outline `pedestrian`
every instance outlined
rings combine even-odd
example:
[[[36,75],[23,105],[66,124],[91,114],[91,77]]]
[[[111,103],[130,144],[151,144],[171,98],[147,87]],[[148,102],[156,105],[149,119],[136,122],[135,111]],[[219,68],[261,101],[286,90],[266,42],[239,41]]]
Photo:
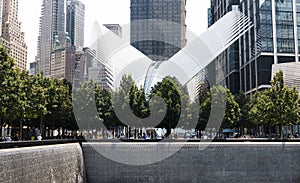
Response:
[[[8,134],[5,138],[6,143],[7,142],[11,142],[11,138]]]
[[[19,141],[20,139],[19,138],[19,134],[18,133],[14,136],[13,141]]]
[[[42,139],[42,137],[40,133],[37,138],[40,142]]]
[[[146,140],[146,138],[147,138],[145,133],[143,133],[142,140]]]
[[[35,141],[35,136],[33,134],[31,137],[32,142],[34,139]]]

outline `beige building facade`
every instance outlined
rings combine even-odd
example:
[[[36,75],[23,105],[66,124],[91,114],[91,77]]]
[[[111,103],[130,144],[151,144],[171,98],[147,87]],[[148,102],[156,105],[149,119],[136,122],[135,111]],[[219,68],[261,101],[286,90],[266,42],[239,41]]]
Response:
[[[26,70],[27,66],[27,46],[25,42],[24,36],[24,32],[21,31],[21,23],[18,19],[18,0],[3,0],[2,11],[2,39],[4,40],[0,41],[7,47],[9,51],[9,55],[14,59],[16,63],[16,67],[21,69],[22,70]]]
[[[276,64],[272,65],[272,77],[273,79],[274,75],[280,71],[284,72],[283,73],[284,79],[284,84],[290,88],[292,88],[296,87],[299,92],[300,90],[300,63],[298,62],[289,62],[291,63],[286,63]]]
[[[64,79],[65,79],[71,83],[73,83],[73,79],[75,75],[75,70],[78,64],[76,61],[75,56],[76,56],[75,47],[71,46],[70,42],[66,42],[61,45],[59,43],[58,46],[54,47],[53,51],[51,53],[51,61],[50,65],[51,71],[50,69],[51,74],[51,78]]]

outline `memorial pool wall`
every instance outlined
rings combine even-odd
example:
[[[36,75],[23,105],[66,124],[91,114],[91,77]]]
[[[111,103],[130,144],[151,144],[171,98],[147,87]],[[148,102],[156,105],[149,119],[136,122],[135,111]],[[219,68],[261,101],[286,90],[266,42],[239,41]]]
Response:
[[[145,165],[137,165],[123,164],[113,159],[109,159],[98,152],[108,151],[112,151],[118,148],[126,151],[129,149],[139,148],[143,149],[143,153],[153,153],[153,148],[159,153],[161,153],[161,145],[154,143],[118,143],[86,142],[81,145],[77,143],[31,147],[7,149],[0,150],[0,182],[89,182],[87,183],[106,182],[118,183],[127,182],[153,182],[157,183],[162,182],[227,182],[231,181],[240,182],[299,182],[300,178],[300,142],[247,142],[225,143],[212,143],[204,146],[199,143],[188,142],[172,143],[168,143],[169,149],[181,147],[179,151],[167,158],[160,161]],[[136,158],[143,158],[140,155]]]

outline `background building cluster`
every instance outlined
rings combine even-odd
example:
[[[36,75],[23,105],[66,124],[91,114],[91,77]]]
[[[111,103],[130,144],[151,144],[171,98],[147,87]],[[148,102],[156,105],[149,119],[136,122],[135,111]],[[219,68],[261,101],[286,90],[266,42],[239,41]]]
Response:
[[[206,81],[210,81],[210,85],[219,84],[226,86],[235,94],[242,90],[247,94],[251,94],[257,91],[260,91],[270,87],[270,82],[272,74],[272,67],[276,70],[279,68],[285,68],[288,66],[278,66],[278,64],[289,63],[290,67],[297,67],[299,61],[300,31],[300,0],[229,0],[225,1],[221,0],[211,0],[211,6],[208,11],[208,26],[212,25],[235,6],[237,8],[250,18],[254,25],[252,29],[245,34],[236,42],[220,55],[204,69],[201,74],[198,85],[203,85]],[[298,78],[288,69],[284,69],[285,71],[289,70],[289,73],[284,72],[285,77],[288,77],[287,80],[294,80]],[[298,87],[300,85],[293,85]],[[203,72],[205,73],[203,77]]]
[[[42,5],[40,23],[36,61],[30,64],[30,68],[31,74],[43,73],[45,77],[64,79],[68,80],[76,88],[83,82],[91,78],[97,82],[101,87],[109,90],[113,88],[113,79],[110,71],[105,64],[105,56],[99,51],[84,46],[85,6],[83,3],[77,0],[44,0]],[[120,26],[116,24],[106,24],[105,26],[112,31],[120,35],[122,30]]]
[[[298,67],[300,49],[300,0],[211,0],[211,6],[208,11],[208,28],[234,8],[238,9],[250,18],[254,26],[239,39],[200,72],[197,81],[198,92],[204,87],[220,84],[229,88],[233,94],[243,91],[249,94],[269,88],[273,69],[281,68],[278,64],[290,63],[289,68]],[[114,78],[112,70],[107,64],[104,54],[99,50],[84,47],[85,5],[78,0],[43,0],[41,12],[36,61],[30,64],[30,74],[42,73],[46,77],[66,79],[76,87],[82,82],[93,78],[102,88],[112,89]],[[131,22],[131,45],[154,61],[166,61],[186,45],[186,0],[163,0],[149,1],[131,0],[130,8]],[[1,43],[7,47],[11,56],[16,60],[16,66],[22,70],[26,69],[27,61],[27,47],[24,41],[24,34],[21,30],[21,24],[18,20],[18,0],[0,0]],[[122,28],[117,24],[104,24],[104,26],[119,36],[122,37]],[[284,72],[288,80],[296,79],[296,75]]]

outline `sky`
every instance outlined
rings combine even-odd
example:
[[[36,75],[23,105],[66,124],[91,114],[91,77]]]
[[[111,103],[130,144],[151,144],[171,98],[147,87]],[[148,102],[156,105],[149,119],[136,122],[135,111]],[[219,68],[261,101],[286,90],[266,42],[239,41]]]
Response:
[[[85,46],[89,46],[90,42],[92,42],[92,38],[89,36],[92,31],[92,26],[95,21],[97,21],[101,24],[109,24],[114,23],[122,25],[130,22],[130,0],[79,0],[84,3],[86,8],[85,17]],[[25,34],[25,40],[27,44],[28,48],[28,64],[35,61],[35,57],[37,53],[37,40],[39,32],[39,19],[41,14],[41,10],[42,0],[19,0],[19,19],[22,23],[21,29]],[[210,0],[187,0],[187,7],[186,5],[187,15],[186,23],[188,29],[198,35],[207,29],[207,10],[210,4]]]

